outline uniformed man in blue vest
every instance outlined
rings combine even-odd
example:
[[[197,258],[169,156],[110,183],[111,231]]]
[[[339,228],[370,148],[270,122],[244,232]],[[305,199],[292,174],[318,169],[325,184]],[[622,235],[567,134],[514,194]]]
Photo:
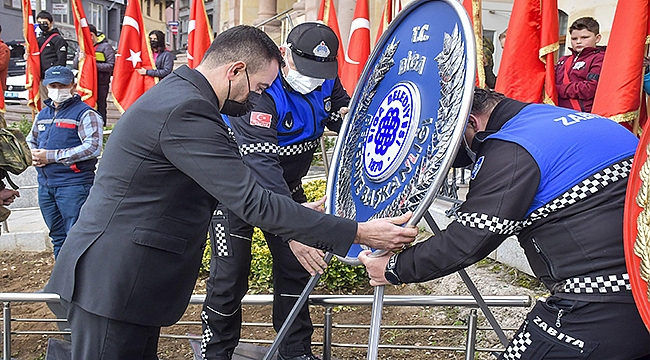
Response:
[[[76,221],[94,180],[97,161],[102,149],[102,118],[93,108],[82,102],[80,96],[75,93],[75,79],[71,70],[63,66],[53,66],[46,70],[43,82],[47,89],[48,98],[45,102],[45,106],[37,115],[27,141],[32,153],[32,163],[37,169],[39,186],[38,193],[39,206],[48,229],[53,246],[55,260],[69,231]]]
[[[469,192],[454,221],[441,234],[398,253],[372,258],[365,252],[358,257],[368,269],[372,285],[422,282],[450,274],[483,259],[509,236],[516,235],[535,274],[550,289],[551,297],[537,303],[499,359],[650,359],[650,337],[634,304],[625,263],[623,241],[623,212],[627,182],[638,141],[633,134],[613,121],[596,115],[548,105],[521,103],[490,90],[476,89],[465,136],[465,151],[459,153],[474,159]]]
[[[295,27],[288,35],[286,44],[280,47],[285,63],[276,79],[260,98],[252,112],[241,118],[226,119],[234,132],[244,161],[252,170],[260,184],[270,191],[292,197],[296,202],[305,203],[306,199],[301,184],[310,167],[312,158],[326,127],[334,131],[339,130],[350,99],[337,76],[338,69],[337,60],[338,39],[330,27],[317,23],[304,23]],[[250,269],[253,228],[222,207],[215,214],[211,228],[213,256],[210,277],[207,283],[207,299],[202,313],[203,329],[202,348],[205,360],[226,360],[231,358],[240,336],[241,322],[241,301],[248,289],[248,276]],[[276,332],[280,328],[309,279],[310,273],[322,272],[327,265],[323,259],[324,252],[265,232],[265,238],[273,256],[274,298],[273,321]],[[314,359],[311,350],[311,337],[313,330],[307,306],[304,306],[279,349],[280,359],[305,360]]]

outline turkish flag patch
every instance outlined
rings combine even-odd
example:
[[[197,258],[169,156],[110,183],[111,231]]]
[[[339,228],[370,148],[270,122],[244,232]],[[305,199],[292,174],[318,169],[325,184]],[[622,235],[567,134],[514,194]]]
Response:
[[[259,112],[251,112],[250,119],[250,124],[256,126],[268,128],[270,128],[272,120],[272,115],[267,113]]]

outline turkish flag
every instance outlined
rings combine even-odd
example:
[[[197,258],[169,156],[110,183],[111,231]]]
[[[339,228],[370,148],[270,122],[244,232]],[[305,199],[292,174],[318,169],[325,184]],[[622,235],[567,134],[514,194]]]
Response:
[[[142,76],[136,71],[141,68],[155,69],[154,63],[149,43],[149,38],[144,26],[139,1],[129,1],[128,0],[117,51],[113,75],[112,90],[115,105],[122,112],[126,111],[130,105],[134,103],[141,95],[156,84],[157,78],[150,76]]]
[[[96,104],[97,96],[97,70],[94,46],[81,0],[72,0],[73,15],[75,24],[75,30],[79,47],[79,52],[85,54],[84,58],[80,57],[78,67],[79,69],[77,85],[77,92],[85,103],[94,108]]]
[[[345,62],[341,71],[341,80],[342,84],[348,93],[352,94],[356,86],[361,74],[370,54],[370,34],[369,11],[368,0],[359,0],[356,3],[353,22],[352,20],[347,50],[345,54]]]
[[[375,40],[375,44],[376,44],[385,30],[386,30],[397,14],[402,8],[401,0],[387,0],[385,6],[383,10],[378,29],[377,35]]]
[[[645,96],[642,96],[643,58],[646,53],[646,39],[649,32],[650,0],[628,0],[624,2],[619,2],[617,6],[594,100],[592,112],[609,118],[622,124],[632,130],[638,137],[640,128],[644,125],[647,115],[640,111]]]
[[[485,88],[485,69],[483,65],[484,63],[483,41],[482,28],[482,16],[481,18],[482,5],[481,0],[463,0],[463,6],[468,14],[472,25],[475,39],[476,49],[477,72],[475,85],[480,88]]]
[[[32,112],[41,110],[41,101],[39,91],[40,81],[41,83],[40,75],[41,71],[40,66],[40,51],[34,29],[34,20],[32,14],[31,4],[30,0],[22,0],[23,22],[23,33],[25,41],[24,48],[27,55],[26,68],[26,87],[28,90],[28,106],[32,107]]]
[[[344,62],[345,53],[343,49],[343,44],[341,40],[340,30],[333,1],[331,0],[322,0],[320,4],[317,20],[321,21],[330,28],[334,32],[337,37],[339,41],[339,47],[337,52],[337,56],[338,70],[339,77],[341,76]]]
[[[188,65],[190,68],[194,68],[199,65],[205,53],[210,46],[213,40],[213,36],[211,27],[209,23],[203,0],[193,0],[190,10],[188,29],[188,36],[187,53]]]
[[[555,85],[554,60],[554,54],[559,48],[559,40],[558,9],[557,0],[515,0],[508,27],[507,39],[500,66],[496,84],[496,91],[500,92],[511,98],[525,102],[557,104],[557,93]]]

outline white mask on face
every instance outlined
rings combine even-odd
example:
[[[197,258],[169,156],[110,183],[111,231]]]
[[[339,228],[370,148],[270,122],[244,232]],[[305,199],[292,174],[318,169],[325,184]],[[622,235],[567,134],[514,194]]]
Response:
[[[293,69],[289,66],[288,55],[286,60],[285,58],[286,65],[288,69],[288,73],[284,75],[285,79],[290,86],[295,90],[304,95],[309,93],[313,91],[324,83],[325,79],[318,79],[306,76],[301,74],[297,71]]]
[[[52,88],[47,89],[48,93],[48,97],[54,101],[56,103],[61,103],[73,97],[73,95],[71,92],[71,88],[56,89]]]

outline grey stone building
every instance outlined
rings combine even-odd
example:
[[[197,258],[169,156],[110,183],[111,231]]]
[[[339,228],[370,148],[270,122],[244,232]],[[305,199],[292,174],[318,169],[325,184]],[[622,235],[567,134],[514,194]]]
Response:
[[[119,38],[122,17],[124,12],[125,0],[82,0],[82,2],[88,22],[96,26],[98,30],[104,32],[111,43],[116,44]],[[38,12],[37,8],[46,10],[52,14],[54,18],[55,25],[64,37],[64,38],[75,39],[74,28],[74,22],[72,14],[71,0],[41,0],[40,6],[33,0],[32,1],[32,8],[36,14]],[[23,40],[21,0],[3,0],[3,4],[0,7],[0,24],[3,30],[1,36],[4,41],[17,40]]]

